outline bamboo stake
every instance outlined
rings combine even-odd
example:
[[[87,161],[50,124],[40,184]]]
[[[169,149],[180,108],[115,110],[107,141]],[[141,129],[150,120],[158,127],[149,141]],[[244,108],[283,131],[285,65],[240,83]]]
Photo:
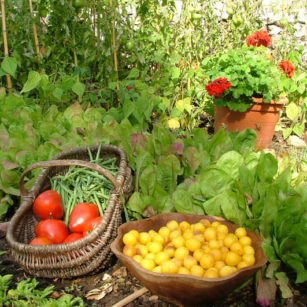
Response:
[[[98,47],[97,46],[97,37],[96,33],[98,27],[99,28],[97,25],[97,22],[98,16],[96,20],[96,16],[97,12],[96,7],[96,0],[94,0],[93,3],[92,15],[93,25],[93,32],[94,48]],[[96,77],[96,69],[97,57],[95,57],[92,69],[93,78],[95,79]]]
[[[96,0],[94,0],[93,3],[93,14],[92,12],[93,16],[93,29],[94,43],[94,47],[96,47]]]
[[[112,306],[113,307],[121,307],[125,306],[136,299],[144,294],[149,291],[147,288],[143,287],[125,298]]]
[[[40,54],[39,43],[38,38],[36,25],[34,21],[33,19],[33,22],[33,32],[35,45],[36,53],[37,54],[36,56],[39,64],[40,58]],[[34,18],[32,3],[32,0],[29,0],[29,4],[31,17],[32,19]]]
[[[4,0],[1,0],[1,4],[2,22],[2,31],[3,35],[4,51],[4,56],[7,57],[9,56],[8,49],[7,35],[6,28],[5,11],[5,5]],[[8,73],[6,76],[7,83],[7,87],[10,94],[12,91],[12,84],[11,77]]]
[[[117,53],[116,36],[115,22],[114,9],[112,12],[112,35],[113,51],[114,63],[117,80],[117,90],[119,90],[119,86],[118,69],[118,64]],[[112,1],[113,0],[109,0],[110,6],[111,7],[113,6]]]

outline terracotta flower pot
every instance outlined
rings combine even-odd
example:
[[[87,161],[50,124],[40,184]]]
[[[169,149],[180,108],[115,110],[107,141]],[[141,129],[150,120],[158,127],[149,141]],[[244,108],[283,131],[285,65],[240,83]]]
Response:
[[[225,107],[220,108],[215,105],[215,119],[214,128],[216,132],[222,127],[229,131],[241,131],[250,128],[256,130],[257,136],[256,149],[261,149],[269,147],[271,143],[274,133],[275,127],[279,117],[279,113],[282,109],[284,105],[288,103],[288,98],[283,98],[277,102],[273,101],[270,103],[263,103],[261,98],[253,98],[254,103],[247,111],[243,112],[233,111]]]

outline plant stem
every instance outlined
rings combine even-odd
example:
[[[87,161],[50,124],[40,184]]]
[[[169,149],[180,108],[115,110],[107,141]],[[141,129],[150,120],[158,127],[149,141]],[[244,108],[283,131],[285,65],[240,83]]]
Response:
[[[4,0],[1,0],[1,4],[2,22],[2,28],[4,47],[4,56],[7,57],[9,56],[8,49],[7,34],[6,27],[5,10],[5,5]],[[6,74],[7,86],[9,93],[13,92],[12,91],[12,85],[11,78],[9,74]]]
[[[116,74],[117,82],[117,90],[119,91],[120,88],[119,87],[118,69],[117,49],[116,40],[116,36],[115,19],[115,15],[114,10],[112,10],[112,38],[113,50],[114,66]],[[112,0],[109,0],[110,6],[112,9],[113,4]]]
[[[33,19],[34,16],[33,15],[32,0],[29,0],[29,5],[31,17],[33,21],[33,32],[35,45],[36,53],[37,55],[36,56],[39,64],[40,57],[40,53],[38,37],[37,32],[36,25]]]

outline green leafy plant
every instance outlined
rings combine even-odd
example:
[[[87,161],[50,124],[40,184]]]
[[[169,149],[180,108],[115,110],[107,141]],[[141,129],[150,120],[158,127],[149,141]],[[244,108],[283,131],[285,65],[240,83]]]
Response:
[[[35,278],[31,279],[25,279],[17,283],[15,288],[12,287],[12,282],[13,274],[8,274],[4,275],[0,275],[0,306],[17,306],[15,307],[23,306],[45,306],[52,307],[61,306],[65,307],[72,306],[85,306],[84,302],[81,297],[76,297],[72,298],[72,296],[66,293],[73,289],[65,289],[65,291],[61,297],[57,299],[49,298],[47,297],[52,293],[54,286],[49,286],[41,290],[37,289],[39,282]],[[4,252],[0,251],[1,256]]]
[[[0,302],[1,306],[46,306],[50,307],[61,306],[65,307],[72,306],[85,306],[84,302],[81,297],[76,297],[72,298],[68,293],[63,295],[57,299],[47,298],[52,293],[54,286],[49,286],[42,290],[37,289],[39,282],[35,279],[29,279],[23,280],[17,283],[16,288],[11,288],[12,275],[7,275],[1,276],[0,274]]]
[[[302,62],[301,58],[303,50],[302,48],[298,48],[298,50],[293,51],[289,53],[288,57],[295,65],[297,73],[293,76],[291,86],[288,92],[290,103],[286,106],[285,111],[280,121],[279,130],[282,130],[283,135],[284,139],[288,138],[293,133],[301,138],[305,130],[306,121],[307,101],[307,93],[306,89],[307,85],[307,76],[305,72],[306,68]]]
[[[5,217],[9,209],[17,203],[19,195],[19,182],[20,176],[23,170],[30,165],[36,162],[50,159],[56,154],[64,150],[78,146],[112,142],[116,137],[117,143],[119,138],[118,135],[119,126],[114,119],[115,115],[110,111],[108,114],[104,109],[88,107],[90,108],[83,108],[78,102],[65,109],[65,112],[61,112],[57,106],[52,105],[44,112],[41,106],[31,103],[34,100],[15,95],[6,95],[0,99],[1,108],[0,113],[1,120],[0,125],[1,144],[0,151],[0,219]],[[40,172],[39,168],[26,178],[26,184],[27,188],[31,188]],[[130,125],[128,132],[132,133],[137,130]],[[125,127],[125,120],[121,126]]]
[[[256,135],[254,131],[250,130],[237,134],[231,133],[227,133],[223,130],[219,131],[210,141],[208,135],[203,129],[196,129],[177,138],[171,131],[163,127],[155,126],[152,134],[147,136],[140,134],[135,134],[131,136],[131,144],[127,144],[124,148],[128,153],[132,151],[133,154],[129,157],[130,164],[135,171],[135,191],[129,200],[127,207],[130,212],[132,218],[140,218],[152,214],[175,211],[179,212],[190,213],[204,214],[204,208],[201,203],[204,198],[200,197],[200,202],[195,201],[190,194],[183,190],[193,184],[196,178],[214,164],[221,155],[232,150],[247,153],[252,151],[255,145],[256,139]],[[220,174],[217,171],[215,178],[209,178],[207,182],[212,182],[217,187],[222,186],[228,182],[223,170]]]
[[[269,103],[273,100],[278,101],[281,96],[286,96],[293,83],[293,79],[290,79],[290,74],[286,74],[274,63],[270,59],[270,55],[265,47],[270,43],[270,39],[268,35],[262,34],[266,31],[258,31],[262,36],[257,40],[250,42],[247,37],[248,46],[244,45],[243,47],[236,49],[230,49],[225,52],[221,52],[211,57],[206,58],[202,63],[203,68],[207,73],[210,80],[216,80],[207,85],[206,88],[210,96],[214,97],[214,103],[219,107],[227,106],[230,110],[245,112],[254,102],[253,98],[262,98],[264,103]]]
[[[306,212],[306,168],[297,169],[297,165],[306,165],[306,161],[297,162],[295,167],[292,159],[284,154],[276,159],[272,154],[253,150],[256,140],[256,135],[254,131],[248,129],[240,133],[227,133],[222,129],[209,140],[207,135],[203,130],[195,129],[191,132],[177,137],[164,128],[155,127],[151,135],[138,134],[131,136],[132,148],[132,154],[129,159],[131,166],[135,170],[136,182],[135,190],[126,206],[131,219],[139,219],[160,213],[169,212],[178,212],[192,214],[204,214],[223,217],[231,221],[261,234],[264,239],[263,247],[270,262],[268,266],[257,279],[259,300],[265,296],[262,289],[269,287],[276,288],[269,300],[274,300],[276,290],[278,286],[284,299],[292,295],[288,283],[287,272],[294,271],[297,275],[296,282],[305,282],[307,277],[306,248],[306,240],[303,234],[306,230],[307,225]],[[127,144],[125,150],[131,153],[131,145]]]

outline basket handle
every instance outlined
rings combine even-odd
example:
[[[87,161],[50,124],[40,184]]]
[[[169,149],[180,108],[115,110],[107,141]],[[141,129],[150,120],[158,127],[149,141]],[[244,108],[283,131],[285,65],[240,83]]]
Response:
[[[72,160],[66,159],[68,160],[52,160],[39,162],[34,164],[30,166],[21,174],[21,178],[20,179],[19,184],[21,195],[22,197],[28,195],[29,191],[25,188],[24,183],[24,178],[26,174],[33,170],[37,168],[44,168],[62,166],[79,166],[88,168],[96,171],[107,178],[113,185],[117,193],[118,191],[118,194],[120,190],[118,184],[112,174],[107,170],[96,164],[87,161],[81,160]]]

